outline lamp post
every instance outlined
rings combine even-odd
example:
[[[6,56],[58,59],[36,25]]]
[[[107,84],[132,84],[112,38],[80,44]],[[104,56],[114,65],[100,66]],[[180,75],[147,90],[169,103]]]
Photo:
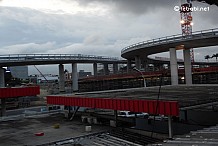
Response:
[[[135,67],[132,69],[135,70],[140,73],[143,79],[144,85],[145,88],[146,86],[146,81],[144,77],[142,72],[138,69]]]

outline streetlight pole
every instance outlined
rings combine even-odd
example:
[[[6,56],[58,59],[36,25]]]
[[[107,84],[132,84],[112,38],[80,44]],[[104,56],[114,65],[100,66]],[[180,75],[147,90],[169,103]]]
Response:
[[[140,73],[143,79],[144,85],[145,88],[146,86],[146,81],[144,77],[142,72],[138,69],[135,67],[132,69],[135,70]]]

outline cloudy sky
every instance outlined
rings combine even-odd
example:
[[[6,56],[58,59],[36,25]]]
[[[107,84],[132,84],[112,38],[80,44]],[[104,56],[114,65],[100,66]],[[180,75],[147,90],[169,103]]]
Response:
[[[181,5],[181,0],[116,0],[0,0],[0,50],[1,54],[29,54],[33,53],[54,54],[84,54],[120,57],[120,53],[121,49],[131,44],[150,39],[181,33],[180,22],[180,13],[175,11],[173,7]],[[193,16],[194,22],[193,31],[201,30],[205,29],[218,28],[218,7],[214,5],[210,5],[198,2],[193,2],[193,5],[197,7],[209,7],[209,11],[205,12],[193,12]],[[203,48],[195,49],[195,59],[203,59],[206,54],[211,55],[218,52],[216,47],[208,47],[207,49]],[[57,70],[57,65],[52,69],[46,70],[47,66],[38,66],[46,73],[51,73],[55,70]],[[80,66],[80,69],[90,69],[90,66]],[[160,56],[167,56],[168,52],[161,54],[157,54]],[[35,72],[34,68],[30,68],[30,74]],[[181,59],[181,52],[178,52],[178,55]]]

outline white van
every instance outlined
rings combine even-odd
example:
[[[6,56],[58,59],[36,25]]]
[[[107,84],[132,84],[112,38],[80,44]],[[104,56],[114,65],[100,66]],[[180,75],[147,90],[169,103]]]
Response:
[[[119,117],[136,117],[134,116],[139,117],[147,118],[149,115],[148,113],[137,112],[125,111],[119,111],[118,114]]]

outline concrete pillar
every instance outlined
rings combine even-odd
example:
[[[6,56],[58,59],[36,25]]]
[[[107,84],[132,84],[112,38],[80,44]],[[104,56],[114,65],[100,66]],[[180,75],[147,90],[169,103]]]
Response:
[[[135,56],[135,67],[140,70],[141,68],[141,61],[139,56]]]
[[[79,91],[78,90],[78,78],[77,67],[77,63],[73,63],[72,66],[72,86],[73,92]]]
[[[113,73],[116,74],[118,73],[118,63],[113,63]]]
[[[118,116],[117,118],[118,114],[117,116],[117,110],[114,110],[114,117],[115,123],[115,127],[117,127],[117,122]]]
[[[127,73],[130,73],[132,68],[131,60],[128,59],[127,62]]]
[[[2,68],[0,68],[0,88],[3,87],[5,87],[5,76],[4,78],[5,70]],[[6,103],[5,99],[1,99],[1,116],[5,116],[6,114]]]
[[[192,71],[191,60],[190,53],[190,49],[186,49],[188,50],[183,50],[184,61],[185,75],[186,84],[189,85],[193,84],[192,83]]]
[[[4,69],[0,67],[0,87],[5,87],[5,76],[4,78],[5,69]]]
[[[94,76],[97,76],[97,63],[93,63],[93,70]]]
[[[147,72],[149,67],[148,63],[146,62],[144,65],[145,72]]]
[[[108,64],[106,63],[104,63],[104,75],[109,75],[109,73]]]
[[[169,138],[172,139],[173,137],[172,124],[172,117],[170,116],[168,116],[168,126],[169,134]]]
[[[1,100],[1,116],[6,116],[6,99],[4,98],[2,99]]]
[[[177,60],[176,49],[175,48],[171,48],[169,49],[170,53],[170,63],[171,77],[171,84],[174,85],[178,85],[178,69]]]
[[[64,69],[64,65],[63,64],[59,64],[59,91],[61,92],[65,92],[65,82]]]

